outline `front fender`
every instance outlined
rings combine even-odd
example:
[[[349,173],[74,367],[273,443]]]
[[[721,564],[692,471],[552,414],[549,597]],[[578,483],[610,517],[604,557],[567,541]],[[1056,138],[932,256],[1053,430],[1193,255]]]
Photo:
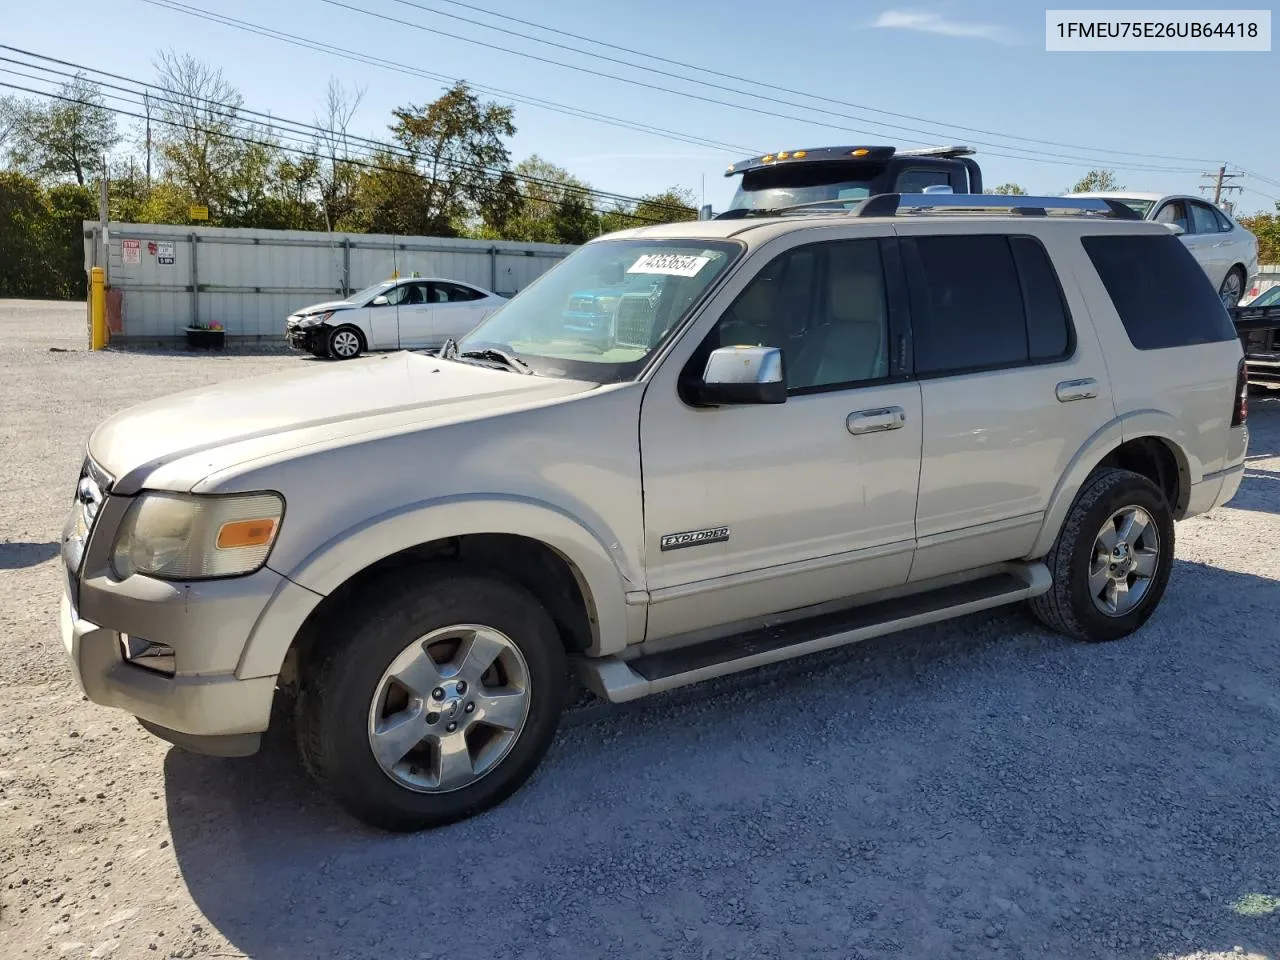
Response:
[[[1153,437],[1167,441],[1172,448],[1181,474],[1181,487],[1186,489],[1203,479],[1203,464],[1187,453],[1186,430],[1173,416],[1157,410],[1138,410],[1113,419],[1089,437],[1069,463],[1051,497],[1040,532],[1027,559],[1037,559],[1047,554],[1063,525],[1070,509],[1087,478],[1110,453],[1127,441],[1145,437]]]
[[[375,517],[345,530],[312,552],[291,571],[277,571],[287,576],[293,589],[279,590],[257,624],[236,674],[242,677],[277,675],[285,656],[303,622],[319,602],[352,577],[381,559],[424,543],[467,534],[510,534],[534,539],[554,549],[570,564],[581,584],[594,630],[590,654],[609,654],[620,651],[629,643],[626,592],[640,587],[632,585],[622,572],[622,553],[616,541],[602,538],[572,517],[548,503],[498,495],[448,497],[419,503]]]

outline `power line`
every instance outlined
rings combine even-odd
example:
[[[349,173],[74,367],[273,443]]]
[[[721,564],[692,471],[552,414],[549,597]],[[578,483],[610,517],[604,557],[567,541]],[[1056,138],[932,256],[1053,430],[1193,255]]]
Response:
[[[397,63],[388,59],[345,49],[334,45],[188,5],[177,0],[140,0],[152,6],[282,42],[297,47],[411,76],[432,80],[449,87],[462,80]],[[467,82],[475,90],[507,98],[513,101],[579,119],[587,119],[604,124],[695,146],[745,153],[758,152],[755,148],[721,142],[636,121],[627,120],[496,87]]]
[[[439,0],[448,4],[488,15],[496,19],[516,23],[558,35],[713,76],[806,98],[892,117],[1005,139],[1051,146],[1113,154],[1196,163],[1211,162],[1206,159],[1164,155],[1079,145],[1010,134],[881,109],[869,105],[828,97],[693,64],[541,24],[458,0]],[[409,0],[393,0],[398,3],[496,30],[500,28],[430,8]],[[597,53],[580,50],[522,34],[515,34],[529,40],[559,46],[596,57]],[[627,64],[638,69],[651,69],[639,64]],[[681,77],[691,82],[706,83],[693,78]]]
[[[126,116],[145,121],[145,114],[48,91],[0,81],[0,88],[8,89],[84,106],[99,107],[119,116]],[[210,136],[220,139],[273,149],[301,156],[316,156],[314,150],[284,145],[278,142],[256,139],[226,132],[209,132]],[[430,182],[431,177],[415,170],[391,167],[354,158],[344,158],[339,162],[363,169],[389,173]],[[595,211],[649,224],[662,223],[666,221],[640,216],[623,210]],[[186,130],[185,124],[160,118],[152,122]],[[530,196],[514,189],[514,195],[531,202],[547,202],[540,198]],[[0,72],[14,74],[19,72],[0,68]],[[110,95],[110,99],[125,100],[117,95]]]
[[[299,131],[306,136],[332,136],[333,132],[318,125],[295,121],[239,105],[234,106],[208,98],[191,95],[121,75],[6,45],[0,43],[0,48],[74,69],[76,73],[56,70],[1,56],[0,61],[31,67],[42,72],[70,78],[87,73],[122,81],[143,88],[143,106],[149,90],[156,90],[189,100],[214,105],[225,119],[232,120],[247,115],[265,119],[274,129],[278,124],[296,129],[284,131],[298,136]],[[595,197],[603,200],[630,203],[646,202],[656,208],[673,212],[687,212],[688,208],[583,186],[570,185],[530,175],[447,159],[442,161],[447,166],[475,171],[495,178],[507,174],[526,183],[552,187],[571,193]],[[353,134],[344,134],[345,139],[394,154],[405,159],[411,159],[411,152],[398,145]],[[118,90],[136,97],[134,89],[95,79],[97,87]],[[184,102],[166,97],[155,97],[159,101],[173,104]],[[43,80],[46,78],[18,73],[29,79]],[[125,100],[132,105],[135,101]]]
[[[458,34],[436,29],[402,18],[356,6],[341,0],[319,0],[325,4],[435,35],[447,37],[486,48],[586,74],[750,113],[865,135],[867,131],[806,117],[801,117],[664,86],[633,78],[616,76],[612,73],[565,62]],[[1075,166],[1073,162],[1109,165],[1120,169],[1165,172],[1199,172],[1194,168],[1178,168],[1146,164],[1119,164],[1112,161],[1099,161],[1095,158],[1065,155],[1054,158],[991,152],[990,156],[1033,162]],[[861,122],[934,136],[934,132],[857,118]],[[974,140],[976,144],[995,147],[1002,150],[1019,150],[1025,152],[1045,152]]]

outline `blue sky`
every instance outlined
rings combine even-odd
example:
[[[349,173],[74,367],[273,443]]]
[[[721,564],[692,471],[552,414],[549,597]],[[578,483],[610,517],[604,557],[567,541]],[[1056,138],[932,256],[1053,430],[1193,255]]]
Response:
[[[724,167],[752,152],[849,143],[968,143],[975,146],[989,184],[1013,180],[1033,192],[1060,193],[1092,166],[1107,166],[1130,189],[1196,192],[1200,173],[1227,161],[1275,182],[1244,176],[1239,210],[1272,209],[1280,189],[1280,126],[1263,106],[1280,73],[1280,53],[1049,53],[1044,50],[1044,6],[1015,2],[898,2],[646,0],[642,3],[560,0],[535,5],[517,0],[466,0],[472,6],[707,68],[844,102],[833,103],[698,74],[730,91],[650,74],[512,36],[503,27],[580,47],[582,42],[505,22],[447,0],[411,0],[423,6],[499,26],[493,30],[414,7],[404,0],[340,0],[349,6],[422,26],[406,26],[321,0],[182,0],[189,5],[446,76],[702,138],[725,146],[694,145],[516,103],[515,159],[536,152],[602,189],[634,195],[680,184],[722,209],[733,192]],[[56,8],[24,3],[6,13],[2,42],[140,79],[152,79],[155,50],[170,47],[219,65],[252,107],[294,120],[313,120],[330,76],[367,89],[353,131],[382,138],[393,106],[431,101],[444,89],[440,82],[340,59],[136,0],[60,0]],[[444,36],[442,31],[597,70],[609,76],[591,75]],[[619,82],[617,75],[742,105],[737,109]],[[649,60],[653,67],[689,75],[683,68]],[[759,100],[759,94],[800,103],[800,107]],[[1067,145],[1010,140],[1010,135]]]

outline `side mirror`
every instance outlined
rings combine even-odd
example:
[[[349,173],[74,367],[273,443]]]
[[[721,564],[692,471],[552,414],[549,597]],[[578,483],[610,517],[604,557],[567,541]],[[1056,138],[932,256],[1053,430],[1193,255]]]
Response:
[[[1181,225],[1171,222],[1165,222],[1165,226],[1173,233],[1176,235],[1184,235],[1186,231]]]
[[[386,306],[389,302],[386,295],[377,295],[371,302],[371,306]]]
[[[728,346],[713,350],[708,359],[696,391],[698,402],[711,405],[734,404],[778,404],[786,401],[787,391],[782,352],[778,348],[761,346]]]

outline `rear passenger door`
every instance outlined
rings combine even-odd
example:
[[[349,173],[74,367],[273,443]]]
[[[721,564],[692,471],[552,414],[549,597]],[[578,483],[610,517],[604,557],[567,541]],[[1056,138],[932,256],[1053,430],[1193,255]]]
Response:
[[[434,281],[431,284],[431,298],[433,306],[433,332],[436,343],[442,343],[449,338],[459,339],[471,331],[483,318],[484,308],[484,294],[462,284]]]
[[[921,387],[924,427],[916,524],[918,544],[911,575],[913,581],[1020,557],[1032,548],[1054,489],[1068,462],[1092,434],[1114,416],[1103,358],[1087,320],[1073,325],[1072,316],[1088,317],[1078,293],[1060,283],[1045,248],[1029,223],[1026,234],[1011,235],[1004,225],[942,224],[899,224],[897,228],[909,292],[914,370]]]

